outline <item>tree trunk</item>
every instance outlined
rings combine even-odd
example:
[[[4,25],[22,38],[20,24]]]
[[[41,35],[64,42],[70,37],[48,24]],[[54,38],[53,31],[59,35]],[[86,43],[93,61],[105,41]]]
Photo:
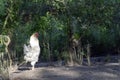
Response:
[[[73,38],[72,28],[70,24],[70,19],[68,19],[68,39],[69,43],[68,44],[68,48],[69,58],[68,65],[73,66],[73,52],[74,52],[72,48],[73,48],[73,44],[71,43],[73,43],[72,39],[73,41],[72,36]]]
[[[88,44],[87,47],[87,55],[88,65],[90,66],[91,65],[90,56],[90,44]]]

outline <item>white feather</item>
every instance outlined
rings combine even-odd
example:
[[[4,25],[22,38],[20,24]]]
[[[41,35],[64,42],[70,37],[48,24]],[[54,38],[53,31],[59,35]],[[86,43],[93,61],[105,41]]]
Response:
[[[30,38],[30,45],[26,46],[28,45],[24,44],[24,58],[26,61],[27,62],[31,62],[31,64],[34,70],[34,66],[36,62],[38,62],[39,57],[40,53],[40,50],[39,41],[34,35],[34,33]]]

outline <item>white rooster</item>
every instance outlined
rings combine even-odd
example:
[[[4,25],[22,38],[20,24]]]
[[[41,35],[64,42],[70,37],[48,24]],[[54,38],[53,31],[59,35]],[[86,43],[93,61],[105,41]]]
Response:
[[[31,62],[32,68],[33,71],[36,63],[37,62],[38,62],[39,57],[40,53],[40,49],[38,37],[39,36],[37,32],[33,34],[30,38],[30,45],[26,46],[28,45],[24,44],[24,54],[25,54],[24,58],[26,61],[27,62]]]

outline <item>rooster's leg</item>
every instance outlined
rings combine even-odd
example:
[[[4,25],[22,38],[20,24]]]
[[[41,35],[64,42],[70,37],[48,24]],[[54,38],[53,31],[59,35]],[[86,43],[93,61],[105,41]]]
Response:
[[[32,68],[32,70],[34,70],[35,64],[37,62],[31,62]]]

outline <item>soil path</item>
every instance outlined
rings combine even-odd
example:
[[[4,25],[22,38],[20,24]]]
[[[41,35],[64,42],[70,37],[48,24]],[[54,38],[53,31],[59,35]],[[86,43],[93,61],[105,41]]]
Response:
[[[120,65],[119,63],[115,63],[99,64],[91,66],[77,66],[71,67],[61,66],[57,67],[45,66],[38,66],[42,64],[38,63],[36,68],[34,69],[36,70],[29,70],[24,66],[12,73],[10,75],[11,80],[120,80]]]

